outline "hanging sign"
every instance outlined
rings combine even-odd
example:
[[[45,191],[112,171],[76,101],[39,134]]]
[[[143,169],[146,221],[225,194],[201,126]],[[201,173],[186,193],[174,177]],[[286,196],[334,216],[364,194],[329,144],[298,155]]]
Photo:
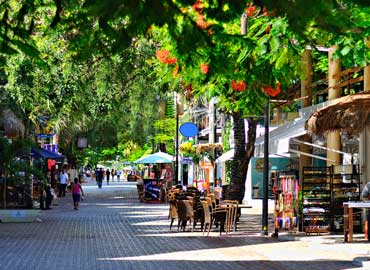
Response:
[[[190,122],[186,122],[180,126],[179,130],[182,135],[186,137],[193,137],[198,134],[198,128],[195,124]]]

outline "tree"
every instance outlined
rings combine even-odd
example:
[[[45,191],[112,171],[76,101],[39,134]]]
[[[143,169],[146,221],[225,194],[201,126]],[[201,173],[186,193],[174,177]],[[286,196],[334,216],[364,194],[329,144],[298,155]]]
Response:
[[[232,115],[234,126],[235,156],[233,160],[229,193],[230,198],[241,201],[244,196],[244,186],[249,160],[253,155],[257,120],[249,115],[258,116],[263,115],[263,110],[267,95],[274,95],[279,94],[281,88],[287,88],[291,83],[291,78],[297,77],[300,47],[299,44],[295,45],[291,41],[295,36],[289,29],[287,22],[284,18],[272,18],[260,15],[257,9],[249,21],[249,30],[246,36],[240,36],[239,31],[239,17],[222,28],[223,22],[212,21],[212,25],[203,29],[199,26],[204,31],[215,29],[213,33],[208,36],[206,46],[193,50],[185,55],[178,52],[176,42],[168,29],[154,29],[153,33],[161,43],[161,50],[157,51],[158,64],[157,71],[161,80],[171,84],[174,89],[180,84],[185,85],[191,85],[192,91],[195,95],[217,96],[219,98],[218,107],[224,112]],[[248,144],[245,143],[244,120],[247,116],[248,124]],[[193,11],[198,17],[201,11],[193,7]],[[179,28],[184,26],[178,22]],[[187,21],[191,24],[192,20]]]
[[[254,6],[251,1],[192,1],[188,0],[172,1],[146,1],[142,2],[93,0],[89,1],[63,2],[55,0],[56,14],[51,21],[56,33],[60,33],[68,46],[68,51],[75,57],[89,61],[88,68],[99,59],[114,56],[130,47],[135,38],[142,34],[156,35],[157,29],[151,25],[160,26],[162,33],[158,48],[163,53],[158,55],[163,63],[157,67],[158,74],[162,74],[161,82],[170,85],[169,90],[177,89],[181,83],[186,89],[191,82],[191,87],[197,95],[205,94],[209,97],[216,95],[220,97],[220,106],[227,112],[233,114],[237,130],[241,132],[241,119],[249,114],[260,115],[267,95],[276,95],[279,89],[287,89],[298,78],[296,66],[300,61],[294,58],[302,47],[310,43],[325,45],[339,44],[341,55],[358,62],[365,63],[369,55],[362,40],[369,32],[368,16],[369,11],[364,0],[321,1],[317,0],[310,0],[311,5],[307,10],[306,1],[283,2],[269,0],[263,1],[268,11],[256,0]],[[243,10],[250,18],[247,36],[239,36],[239,19]],[[245,171],[242,165],[243,173],[232,176],[235,182],[234,195],[239,199],[243,189],[243,176]],[[253,149],[246,151],[244,146],[240,144],[234,169],[244,163],[238,163],[244,155],[247,160]],[[345,24],[339,24],[334,33],[332,28],[338,18],[347,20]],[[147,79],[139,76],[135,80],[135,85],[139,86],[142,80]],[[249,119],[252,134],[254,124],[254,119]],[[235,132],[239,138],[243,137],[243,133]],[[138,130],[142,125],[131,125]],[[136,115],[145,118],[145,112]],[[294,14],[307,14],[297,18]],[[348,20],[343,16],[352,13]],[[147,104],[138,102],[144,109]],[[174,78],[172,73],[179,74]]]

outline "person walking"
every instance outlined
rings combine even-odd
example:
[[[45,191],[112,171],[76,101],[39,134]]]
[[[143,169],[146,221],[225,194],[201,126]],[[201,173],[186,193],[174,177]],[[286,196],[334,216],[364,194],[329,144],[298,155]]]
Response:
[[[68,183],[69,177],[67,172],[63,169],[60,175],[60,180],[59,187],[60,185],[59,194],[58,198],[59,197],[63,197],[61,196],[65,197],[66,189]]]
[[[112,181],[114,181],[115,171],[112,167],[111,171]]]
[[[108,185],[109,185],[110,176],[110,172],[109,168],[107,168],[106,173],[107,186]]]
[[[74,210],[78,210],[80,200],[83,199],[84,193],[81,185],[79,182],[77,176],[75,179],[74,177],[74,181],[72,184],[72,189],[71,187],[72,192],[72,196],[74,205]]]
[[[122,170],[116,170],[117,180],[118,181],[120,181],[121,171]]]
[[[98,171],[97,179],[98,183],[98,187],[101,188],[102,188],[102,184],[104,175],[104,173],[101,167]]]

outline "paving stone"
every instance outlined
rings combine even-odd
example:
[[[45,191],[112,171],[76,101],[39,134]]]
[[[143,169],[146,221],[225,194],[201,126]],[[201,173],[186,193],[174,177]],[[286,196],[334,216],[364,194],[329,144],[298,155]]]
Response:
[[[348,257],[348,250],[344,249],[340,257],[336,249],[328,244],[319,243],[313,244],[299,241],[289,242],[259,235],[260,215],[247,215],[246,224],[240,227],[249,229],[228,236],[219,236],[217,232],[212,232],[210,237],[204,236],[199,230],[195,232],[183,232],[169,231],[168,206],[163,204],[145,204],[138,201],[135,183],[111,183],[110,187],[104,186],[101,190],[92,185],[84,185],[86,196],[78,211],[73,210],[71,194],[58,200],[58,205],[51,210],[41,212],[41,222],[17,224],[0,223],[0,270],[36,269],[59,270],[114,270],[118,269],[153,270],[163,269],[218,270],[228,269],[235,270],[243,269],[258,270],[266,269],[273,270],[297,270],[308,269],[312,270],[353,269],[352,257]]]

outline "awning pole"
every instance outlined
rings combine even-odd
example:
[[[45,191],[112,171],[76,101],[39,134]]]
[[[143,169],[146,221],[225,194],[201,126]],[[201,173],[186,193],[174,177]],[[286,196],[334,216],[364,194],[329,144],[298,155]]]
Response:
[[[293,141],[304,144],[314,147],[329,151],[341,154],[345,154],[352,155],[352,153],[348,153],[334,149],[325,147],[323,146],[318,145],[306,142],[296,139],[292,138]]]
[[[303,152],[291,149],[288,151],[290,152],[302,155],[309,156],[314,158],[323,160],[328,161],[335,163],[335,161],[330,159],[325,158],[320,156],[315,155]]]

